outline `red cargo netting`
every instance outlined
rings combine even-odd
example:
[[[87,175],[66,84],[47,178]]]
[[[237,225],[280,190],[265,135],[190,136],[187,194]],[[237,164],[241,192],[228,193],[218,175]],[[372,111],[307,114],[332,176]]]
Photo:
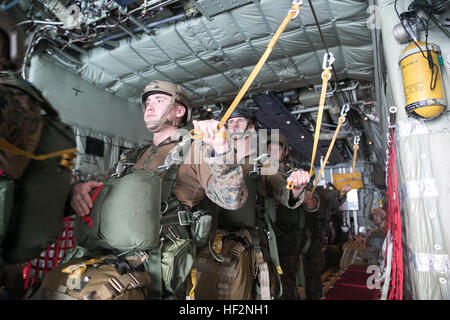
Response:
[[[39,257],[28,262],[23,269],[24,289],[26,290],[36,282],[42,279],[45,274],[57,266],[64,256],[67,250],[75,247],[74,226],[75,216],[70,216],[63,219],[63,226],[62,231],[55,242],[51,246],[41,253]]]
[[[398,195],[397,170],[396,163],[396,153],[394,139],[394,132],[391,126],[389,146],[389,155],[387,169],[386,198],[387,196],[386,223],[386,230],[390,231],[393,247],[392,254],[391,277],[391,282],[389,288],[389,293],[388,300],[402,300],[403,290],[403,257],[401,235],[401,224],[400,209]]]

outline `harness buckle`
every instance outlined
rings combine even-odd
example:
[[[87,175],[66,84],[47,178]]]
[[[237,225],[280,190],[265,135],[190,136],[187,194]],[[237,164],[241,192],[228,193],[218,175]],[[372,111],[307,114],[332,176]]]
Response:
[[[190,223],[187,219],[187,223],[185,222],[183,222],[182,214],[185,214],[186,217],[188,214],[188,212],[186,211],[178,211],[178,215],[179,223],[181,226],[186,226],[190,225]]]
[[[262,154],[262,155],[258,157],[253,160],[253,170],[249,172],[249,175],[259,175],[260,173],[260,168],[262,167],[262,163],[269,159],[269,155],[267,154]]]
[[[119,178],[123,172],[125,170],[130,166],[134,165],[136,163],[132,163],[119,161],[117,164],[115,171],[112,175],[111,173],[111,177],[114,177]]]

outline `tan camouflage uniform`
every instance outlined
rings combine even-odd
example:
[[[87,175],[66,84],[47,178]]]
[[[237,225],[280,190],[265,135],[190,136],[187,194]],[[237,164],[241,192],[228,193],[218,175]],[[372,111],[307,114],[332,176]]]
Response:
[[[305,213],[305,221],[307,232],[310,232],[311,236],[311,243],[307,251],[304,256],[305,290],[307,299],[312,300],[319,300],[322,296],[321,276],[323,267],[322,250],[324,243],[326,233],[328,229],[328,224],[330,212],[333,207],[338,207],[345,201],[346,197],[341,200],[338,199],[339,195],[339,191],[330,190],[317,187],[313,195],[319,198],[317,208],[312,210],[307,209],[306,206],[302,206]]]
[[[304,232],[300,227],[298,219],[299,217],[299,211],[302,207],[295,209],[289,209],[281,206],[277,203],[276,223],[277,235],[277,243],[281,267],[283,271],[281,277],[283,288],[283,295],[281,299],[286,300],[298,300],[299,298],[296,281],[297,275],[301,262],[301,247],[304,237]],[[282,176],[287,177],[288,173],[291,168],[280,163],[279,172]]]
[[[182,164],[179,166],[174,193],[177,198],[182,204],[192,208],[203,200],[205,195],[218,205],[227,209],[233,210],[241,207],[247,198],[247,189],[244,181],[241,167],[235,164],[225,164],[225,155],[214,157],[205,157],[203,163],[199,164]],[[141,157],[137,161],[133,168],[153,171],[163,164],[169,152],[177,143],[168,138],[157,146],[151,143]],[[193,143],[187,158],[192,159],[191,163],[195,163],[194,158],[199,156],[194,153],[201,152],[207,153],[205,146],[200,149],[197,144]],[[103,180],[108,177],[114,172],[114,168],[109,170],[101,177],[97,180]]]
[[[258,191],[261,197],[273,197],[279,206],[283,206],[286,209],[294,211],[297,208],[299,208],[304,198],[304,192],[300,195],[299,199],[295,200],[290,199],[290,190],[286,190],[286,179],[289,175],[278,172],[277,174],[269,175],[261,175]],[[286,262],[291,263],[290,257],[288,257],[290,250],[284,250],[289,247],[284,247],[281,252],[279,251],[280,264],[283,271],[283,275],[281,275],[283,290],[283,297],[287,296],[284,292],[285,286],[283,279],[286,277],[283,265],[287,267],[288,273],[293,269],[286,265]],[[271,259],[268,247],[268,242],[267,238],[261,229],[260,242],[265,261],[271,262]],[[252,169],[253,171],[253,165],[249,164],[250,156],[247,156],[244,160],[244,164],[241,164],[245,176],[247,176]],[[271,283],[274,284],[275,282],[274,272],[277,272],[270,263],[272,272],[270,273],[271,279]],[[280,248],[278,241],[278,233],[277,235],[277,244],[279,250]],[[287,295],[292,296],[292,291],[289,291]],[[290,245],[296,242],[290,242],[289,245]],[[273,284],[271,287],[276,288]],[[250,198],[253,195],[249,195]],[[276,294],[273,291],[272,294]]]

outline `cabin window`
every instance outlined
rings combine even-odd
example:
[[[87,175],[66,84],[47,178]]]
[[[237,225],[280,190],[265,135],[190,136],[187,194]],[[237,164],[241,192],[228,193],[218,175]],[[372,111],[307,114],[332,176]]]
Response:
[[[104,153],[104,142],[101,140],[94,138],[88,136],[87,138],[86,136],[86,146],[85,153],[88,154],[100,157],[103,157]]]

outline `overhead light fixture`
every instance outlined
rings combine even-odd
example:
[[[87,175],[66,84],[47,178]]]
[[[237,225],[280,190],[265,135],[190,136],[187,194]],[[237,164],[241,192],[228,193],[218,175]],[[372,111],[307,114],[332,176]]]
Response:
[[[288,126],[291,122],[288,120],[287,122],[286,120],[286,123]]]
[[[372,141],[368,141],[368,144],[371,145],[372,143]]]
[[[301,138],[302,139],[306,138],[302,135]]]
[[[363,119],[367,121],[368,119],[368,117],[363,117],[365,118]]]

